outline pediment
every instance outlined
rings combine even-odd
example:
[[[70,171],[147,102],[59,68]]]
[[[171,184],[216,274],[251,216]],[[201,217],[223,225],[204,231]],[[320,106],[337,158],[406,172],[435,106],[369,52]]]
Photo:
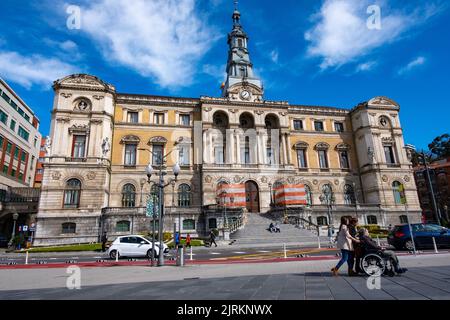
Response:
[[[370,100],[369,99],[368,105],[385,106],[392,106],[399,107],[399,104],[393,100],[389,98],[380,96],[378,97],[376,97]]]
[[[65,87],[77,89],[81,89],[97,91],[107,91],[114,92],[115,90],[114,86],[110,85],[99,78],[91,75],[85,74],[74,74],[65,77],[54,82],[54,88],[61,88]]]

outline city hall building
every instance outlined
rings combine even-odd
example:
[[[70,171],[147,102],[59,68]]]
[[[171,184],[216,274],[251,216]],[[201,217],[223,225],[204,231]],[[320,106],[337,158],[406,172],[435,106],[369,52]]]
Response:
[[[404,141],[399,115],[400,107],[395,101],[385,97],[376,97],[347,109],[304,105],[265,100],[262,83],[254,74],[248,48],[248,38],[241,25],[239,11],[233,12],[233,28],[228,37],[227,81],[222,86],[223,96],[190,98],[119,93],[114,86],[92,75],[80,74],[68,76],[54,82],[54,102],[38,217],[35,245],[71,243],[98,241],[100,235],[105,231],[111,236],[130,233],[147,233],[151,228],[151,218],[146,216],[147,199],[157,196],[158,170],[162,164],[166,169],[164,195],[164,229],[169,232],[176,228],[184,234],[204,235],[214,228],[222,229],[225,217],[245,222],[248,215],[271,214],[278,217],[291,214],[312,225],[338,225],[341,216],[357,216],[361,224],[377,224],[385,226],[411,221],[420,221],[420,209],[410,160]],[[146,168],[149,163],[153,165],[152,184],[147,181]],[[171,169],[177,162],[181,169],[176,181]]]

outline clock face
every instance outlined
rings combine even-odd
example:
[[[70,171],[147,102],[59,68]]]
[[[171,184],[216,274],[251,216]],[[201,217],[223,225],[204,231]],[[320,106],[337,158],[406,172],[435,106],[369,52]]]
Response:
[[[250,96],[250,92],[246,90],[241,91],[241,95],[240,93],[242,99],[247,100],[249,100],[251,95]]]

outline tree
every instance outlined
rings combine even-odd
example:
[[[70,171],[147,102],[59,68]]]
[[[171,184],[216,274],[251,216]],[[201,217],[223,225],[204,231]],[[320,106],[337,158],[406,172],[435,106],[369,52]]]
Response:
[[[433,142],[428,145],[428,147],[431,153],[434,160],[438,160],[450,157],[450,135],[448,134],[443,134],[443,135],[436,137],[433,141]]]

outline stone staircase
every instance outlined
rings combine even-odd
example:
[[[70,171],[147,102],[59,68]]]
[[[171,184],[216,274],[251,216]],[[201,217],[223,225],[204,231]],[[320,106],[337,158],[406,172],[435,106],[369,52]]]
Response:
[[[234,243],[235,245],[248,244],[292,244],[294,243],[299,244],[303,243],[308,244],[317,244],[318,239],[316,234],[318,233],[297,227],[291,224],[284,224],[268,216],[261,215],[257,213],[247,213],[247,220],[244,227],[231,234],[230,238]],[[278,222],[281,232],[279,233],[271,233],[267,230],[271,222]],[[325,245],[329,239],[326,237],[321,237],[321,242]]]

